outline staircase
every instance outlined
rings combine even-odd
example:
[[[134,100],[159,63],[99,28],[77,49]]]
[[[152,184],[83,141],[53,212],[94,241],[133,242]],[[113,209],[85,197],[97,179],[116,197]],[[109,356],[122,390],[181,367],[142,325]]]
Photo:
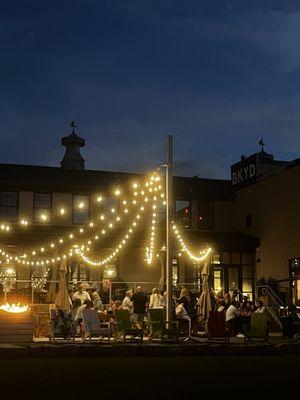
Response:
[[[286,306],[279,296],[275,293],[273,289],[268,285],[260,285],[259,284],[258,289],[261,293],[266,299],[266,305],[277,315],[278,315],[282,314],[282,310],[285,310]]]

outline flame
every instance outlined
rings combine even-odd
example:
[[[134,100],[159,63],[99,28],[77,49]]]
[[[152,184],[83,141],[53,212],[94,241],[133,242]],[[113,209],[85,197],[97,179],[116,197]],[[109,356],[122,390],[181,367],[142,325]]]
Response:
[[[29,307],[28,305],[20,306],[20,303],[16,304],[13,304],[11,305],[7,303],[0,306],[0,310],[5,311],[11,313],[23,313],[29,311]]]

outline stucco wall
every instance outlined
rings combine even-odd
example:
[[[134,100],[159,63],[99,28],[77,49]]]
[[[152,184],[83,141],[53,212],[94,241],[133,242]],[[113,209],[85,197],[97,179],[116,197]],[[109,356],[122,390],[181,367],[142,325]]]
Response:
[[[288,278],[288,259],[300,256],[300,226],[299,222],[300,202],[300,188],[297,183],[300,179],[300,166],[297,166],[280,174],[273,176],[247,188],[240,190],[237,194],[237,198],[235,203],[233,216],[235,229],[239,230],[257,237],[260,239],[260,246],[257,252],[257,258],[260,262],[257,263],[257,277],[272,277],[278,279],[283,279]],[[246,214],[252,213],[252,228],[246,228]]]

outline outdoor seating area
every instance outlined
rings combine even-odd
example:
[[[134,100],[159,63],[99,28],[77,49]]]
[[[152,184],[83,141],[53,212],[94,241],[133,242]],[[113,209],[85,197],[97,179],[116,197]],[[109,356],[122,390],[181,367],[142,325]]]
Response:
[[[81,285],[74,291],[69,291],[68,310],[61,308],[54,304],[43,305],[44,311],[40,313],[35,310],[36,320],[34,340],[39,341],[86,343],[120,343],[132,342],[136,343],[165,342],[177,343],[189,341],[220,341],[226,343],[238,340],[246,342],[261,341],[267,343],[269,339],[269,332],[272,325],[273,313],[260,300],[255,305],[245,297],[242,302],[237,301],[239,294],[234,291],[232,295],[219,293],[215,298],[211,292],[207,293],[203,290],[201,294],[184,288],[179,291],[174,291],[173,302],[174,310],[172,322],[167,320],[165,306],[165,292],[160,292],[159,288],[153,288],[151,294],[144,292],[142,287],[138,286],[133,290],[127,290],[122,300],[111,300],[107,303],[103,303],[98,290],[87,285]],[[275,315],[275,320],[278,324],[277,336],[282,337],[283,331],[279,320]],[[49,310],[48,319],[45,318],[47,305]],[[206,294],[206,302],[202,300]]]

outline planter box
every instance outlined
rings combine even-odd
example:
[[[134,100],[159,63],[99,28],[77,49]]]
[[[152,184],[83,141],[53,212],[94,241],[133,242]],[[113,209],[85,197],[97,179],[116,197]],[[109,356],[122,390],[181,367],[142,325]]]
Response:
[[[33,341],[34,326],[34,322],[31,313],[29,312],[17,314],[0,311],[0,343],[28,343]]]

